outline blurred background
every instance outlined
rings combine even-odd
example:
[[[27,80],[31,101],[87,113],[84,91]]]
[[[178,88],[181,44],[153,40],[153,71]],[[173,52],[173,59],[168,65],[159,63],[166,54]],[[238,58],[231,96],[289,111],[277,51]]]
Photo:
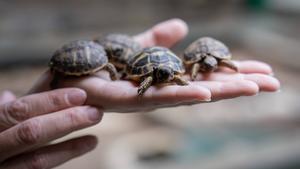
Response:
[[[172,49],[180,53],[187,45],[200,36],[212,36],[225,42],[231,49],[235,58],[240,60],[253,59],[264,61],[272,65],[276,76],[282,83],[281,91],[276,93],[262,93],[257,96],[241,98],[200,105],[162,109],[147,113],[122,114],[110,113],[105,115],[102,123],[94,127],[72,134],[64,139],[86,134],[93,134],[98,136],[100,143],[94,151],[86,155],[57,168],[62,169],[72,168],[77,169],[85,168],[94,169],[146,169],[150,168],[165,169],[196,169],[296,169],[300,168],[300,80],[299,76],[300,68],[300,0],[228,0],[224,1],[210,0],[141,0],[137,1],[131,0],[75,0],[71,1],[49,0],[29,0],[25,1],[9,0],[0,0],[0,91],[8,89],[20,96],[26,93],[41,73],[47,69],[47,63],[53,51],[68,41],[79,39],[89,39],[98,35],[113,32],[127,33],[133,35],[141,32],[159,22],[176,17],[183,19],[188,23],[190,30],[189,36]]]

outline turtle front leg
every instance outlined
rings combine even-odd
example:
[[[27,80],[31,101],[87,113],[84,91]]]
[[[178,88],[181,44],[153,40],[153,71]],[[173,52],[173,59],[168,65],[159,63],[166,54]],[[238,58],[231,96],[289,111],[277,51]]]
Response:
[[[227,67],[237,72],[238,72],[238,67],[230,60],[221,60],[219,63],[220,67],[221,66]]]
[[[200,69],[200,64],[198,63],[194,63],[196,64],[193,64],[191,72],[191,80],[194,81],[195,80]]]
[[[188,85],[189,84],[188,81],[184,80],[180,75],[175,75],[173,81],[178,85],[185,86],[183,85]]]
[[[141,96],[144,94],[147,89],[151,86],[153,81],[153,77],[152,76],[148,76],[148,77],[144,79],[142,83],[140,85],[138,89],[138,95]]]
[[[127,76],[125,68],[121,69],[120,71],[118,71],[121,77],[119,78],[123,79],[126,79],[126,74]]]
[[[108,63],[105,67],[104,69],[108,71],[110,75],[110,78],[113,80],[118,80],[118,74],[116,69],[114,65],[110,63]]]

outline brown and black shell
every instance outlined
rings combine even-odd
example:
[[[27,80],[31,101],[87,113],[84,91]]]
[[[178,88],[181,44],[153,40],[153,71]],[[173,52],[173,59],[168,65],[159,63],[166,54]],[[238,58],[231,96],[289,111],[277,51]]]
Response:
[[[212,56],[216,58],[221,60],[224,59],[228,60],[231,59],[231,54],[227,46],[218,40],[214,39],[210,37],[203,37],[198,39],[189,45],[185,50],[183,55],[183,59],[184,61],[187,65],[195,63],[199,61],[205,57],[206,56]]]
[[[119,34],[115,33],[113,34],[109,34],[105,36],[97,38],[94,41],[98,43],[103,46],[107,53],[109,59],[111,63],[112,63],[118,68],[125,68],[127,63],[133,55],[142,49],[140,45],[131,37],[125,34]]]
[[[64,45],[60,49],[56,50],[51,59],[49,63],[51,70],[65,75],[72,75],[77,76],[89,74],[93,73],[103,68],[108,63],[108,59],[104,48],[100,45],[92,41],[81,40],[77,40]]]
[[[153,47],[145,48],[140,52],[133,57],[129,62],[126,70],[127,70],[128,77],[135,80],[139,80],[139,78],[149,74],[152,73],[153,69],[160,66],[167,66],[171,68],[175,73],[176,74],[182,74],[186,71],[184,67],[181,59],[168,49],[163,47],[160,47],[156,46],[158,47]]]

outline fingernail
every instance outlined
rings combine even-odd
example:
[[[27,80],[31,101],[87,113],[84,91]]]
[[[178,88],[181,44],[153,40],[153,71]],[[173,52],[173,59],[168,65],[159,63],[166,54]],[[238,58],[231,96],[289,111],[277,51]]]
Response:
[[[88,116],[91,121],[96,122],[100,121],[102,117],[102,115],[97,108],[92,107],[88,107],[87,114],[88,112]]]
[[[87,97],[85,92],[83,90],[77,89],[76,90],[72,90],[71,92],[67,94],[67,98],[69,102],[73,105],[81,105],[85,102],[86,98]]]

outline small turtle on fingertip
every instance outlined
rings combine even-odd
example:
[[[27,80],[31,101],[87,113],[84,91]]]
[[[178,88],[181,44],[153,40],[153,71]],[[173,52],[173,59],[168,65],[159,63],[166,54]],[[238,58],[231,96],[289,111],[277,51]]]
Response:
[[[179,85],[188,85],[188,82],[180,77],[184,74],[185,70],[181,59],[179,58],[172,52],[168,49],[163,47],[152,47],[146,48],[144,50],[137,54],[130,60],[126,69],[127,77],[128,78],[141,83],[138,89],[138,96],[142,96],[145,91],[152,85],[158,83],[163,83],[174,82]]]
[[[112,80],[117,80],[117,73],[116,68],[112,64],[108,62],[108,59],[104,48],[100,45],[92,41],[81,40],[77,40],[64,45],[59,49],[55,51],[50,60],[49,65],[51,72],[55,75],[50,85],[52,89],[53,88],[57,88],[59,78],[65,76],[78,76],[89,75],[94,73],[100,70],[104,69],[108,71]]]
[[[125,34],[121,34],[113,33],[114,34],[109,34],[105,36],[94,39],[95,42],[98,43],[104,47],[105,51],[106,51],[110,62],[115,65],[116,68],[121,71],[124,71],[126,65],[132,56],[137,52],[142,50],[141,46],[131,37]]]
[[[198,39],[189,45],[185,50],[183,55],[183,59],[186,66],[191,68],[191,79],[194,81],[199,71],[202,72],[212,72],[218,68],[218,66],[222,66],[227,67],[237,72],[238,72],[238,69],[236,65],[231,61],[231,54],[228,48],[221,42],[217,40],[210,37],[203,37]]]

